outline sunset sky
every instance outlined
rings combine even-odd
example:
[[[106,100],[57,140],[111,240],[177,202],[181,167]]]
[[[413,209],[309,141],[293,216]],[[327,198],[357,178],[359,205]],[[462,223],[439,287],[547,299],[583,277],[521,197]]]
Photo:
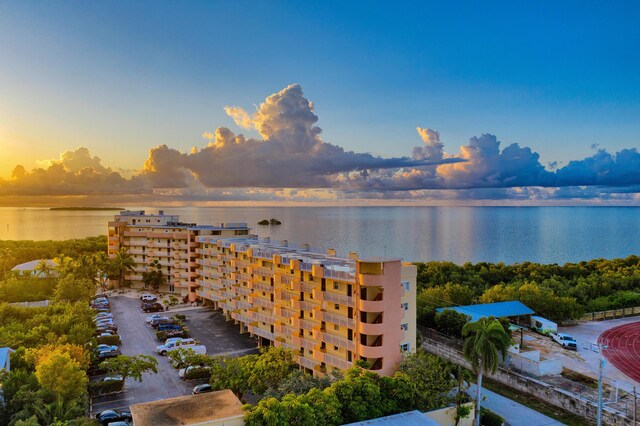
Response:
[[[246,2],[74,2],[0,1],[0,205],[30,205],[35,202],[95,204],[138,202],[324,202],[490,202],[639,204],[640,200],[640,34],[638,2],[464,2],[453,8],[446,2]]]

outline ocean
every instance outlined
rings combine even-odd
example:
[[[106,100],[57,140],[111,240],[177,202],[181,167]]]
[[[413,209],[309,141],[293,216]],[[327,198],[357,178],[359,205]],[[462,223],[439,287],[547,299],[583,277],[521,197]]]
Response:
[[[182,221],[209,224],[224,222],[247,222],[260,237],[270,237],[272,241],[288,240],[290,245],[308,244],[320,250],[335,248],[340,256],[356,250],[360,257],[376,256],[399,257],[411,261],[450,261],[460,264],[467,262],[503,262],[508,264],[527,261],[543,263],[562,263],[601,258],[625,257],[631,254],[640,254],[640,208],[632,207],[211,207],[184,207],[180,208],[164,208],[165,214],[179,214]],[[76,238],[106,234],[107,224],[116,211],[55,211],[39,208],[0,208],[0,240],[14,239],[49,240]],[[274,217],[283,223],[278,226],[258,226],[257,221]],[[145,210],[155,212],[158,208]]]

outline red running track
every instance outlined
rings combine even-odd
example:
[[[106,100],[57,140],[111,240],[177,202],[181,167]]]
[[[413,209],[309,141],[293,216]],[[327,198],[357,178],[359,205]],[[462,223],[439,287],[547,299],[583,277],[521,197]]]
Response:
[[[640,322],[636,322],[623,325],[607,330],[599,336],[598,341],[599,345],[606,345],[609,346],[601,351],[607,360],[626,375],[636,381],[640,383]]]

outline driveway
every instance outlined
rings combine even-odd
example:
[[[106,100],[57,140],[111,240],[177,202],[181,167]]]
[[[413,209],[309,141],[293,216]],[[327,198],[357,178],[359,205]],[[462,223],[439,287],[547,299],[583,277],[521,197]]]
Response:
[[[92,414],[108,409],[122,409],[129,410],[129,405],[190,394],[194,386],[205,381],[183,381],[179,379],[177,370],[172,367],[168,359],[155,353],[155,348],[159,343],[155,338],[155,330],[146,324],[144,320],[149,314],[140,311],[138,299],[114,294],[110,299],[112,312],[122,340],[121,348],[122,354],[130,356],[142,354],[154,356],[158,361],[158,374],[144,374],[141,383],[127,378],[124,391],[117,394],[94,398],[91,405]],[[200,340],[207,348],[207,352],[212,355],[229,353],[229,355],[238,356],[257,351],[255,342],[246,335],[239,335],[237,326],[226,322],[222,313],[203,308],[195,310],[187,310],[183,312],[187,317],[186,323],[194,337]],[[178,313],[171,311],[167,314]]]

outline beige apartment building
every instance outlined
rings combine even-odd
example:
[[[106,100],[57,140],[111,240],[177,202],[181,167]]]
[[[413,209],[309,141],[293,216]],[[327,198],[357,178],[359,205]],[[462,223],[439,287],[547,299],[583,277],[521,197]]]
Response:
[[[384,375],[393,374],[402,358],[402,352],[416,349],[416,266],[391,258],[360,258],[353,252],[346,258],[338,257],[332,248],[321,254],[305,245],[294,249],[285,240],[277,244],[250,235],[246,224],[222,224],[218,226],[200,226],[180,223],[177,216],[147,215],[142,212],[121,212],[109,226],[109,251],[112,256],[123,245],[136,257],[136,270],[127,278],[137,287],[142,286],[141,275],[149,262],[159,258],[170,279],[165,290],[198,299],[223,311],[227,318],[238,324],[241,332],[247,332],[256,337],[261,345],[280,346],[298,351],[300,366],[319,376],[336,369],[347,369],[358,359],[369,361],[372,370]]]

